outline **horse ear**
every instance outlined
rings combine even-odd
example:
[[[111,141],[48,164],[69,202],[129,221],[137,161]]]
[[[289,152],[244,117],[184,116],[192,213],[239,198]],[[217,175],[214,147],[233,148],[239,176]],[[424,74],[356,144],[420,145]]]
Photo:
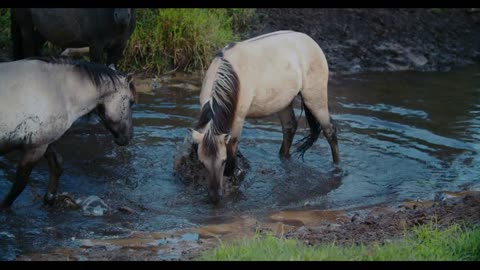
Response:
[[[204,134],[201,133],[191,128],[188,129],[191,134],[193,139],[195,143],[200,144],[202,141],[204,137]]]
[[[226,144],[228,144],[231,138],[231,135],[227,134],[223,134],[223,138],[224,138]]]
[[[116,71],[115,65],[113,63],[107,66],[109,67],[109,68]]]

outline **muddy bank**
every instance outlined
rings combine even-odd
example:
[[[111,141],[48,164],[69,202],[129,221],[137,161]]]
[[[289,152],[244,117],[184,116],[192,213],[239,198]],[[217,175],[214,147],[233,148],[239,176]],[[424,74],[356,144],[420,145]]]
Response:
[[[224,223],[207,225],[195,228],[168,232],[146,232],[132,231],[125,237],[116,237],[97,239],[71,239],[74,248],[59,248],[50,253],[21,255],[17,260],[175,260],[196,260],[202,251],[213,248],[221,242],[252,236],[256,233],[272,232],[276,235],[299,239],[310,245],[317,245],[322,243],[353,244],[391,241],[403,237],[405,232],[417,225],[434,223],[441,227],[456,223],[465,224],[471,226],[480,222],[480,191],[466,190],[461,192],[438,192],[433,201],[408,201],[400,204],[364,207],[356,209],[321,210],[304,208],[291,210],[274,212],[264,217],[256,217],[248,215],[244,215]]]
[[[348,211],[347,218],[339,218],[334,222],[330,222],[311,228],[304,226],[292,230],[285,235],[291,237],[303,240],[307,244],[315,245],[323,243],[353,244],[368,243],[374,242],[381,243],[402,237],[404,233],[415,226],[424,225],[437,224],[440,228],[457,223],[469,226],[478,225],[480,221],[480,192],[468,191],[462,192],[443,192],[437,194],[434,201],[429,201],[405,202],[396,206],[385,207],[377,206],[372,208],[353,210]]]
[[[400,9],[396,8],[384,9],[360,9],[356,8],[334,9],[306,8],[301,9],[279,8],[269,8],[265,9],[257,9],[258,19],[254,22],[248,37],[279,30],[293,30],[303,32],[313,37],[324,51],[327,57],[331,71],[341,73],[351,73],[373,71],[395,71],[408,70],[431,71],[447,71],[454,67],[480,62],[480,12],[475,9]]]

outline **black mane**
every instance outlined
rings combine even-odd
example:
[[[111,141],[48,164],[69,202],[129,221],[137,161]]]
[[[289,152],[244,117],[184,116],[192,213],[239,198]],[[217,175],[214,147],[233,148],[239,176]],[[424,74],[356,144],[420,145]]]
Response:
[[[203,105],[198,122],[195,128],[196,130],[203,128],[211,121],[210,128],[205,133],[203,142],[205,146],[205,151],[208,156],[214,156],[217,151],[214,136],[222,134],[229,134],[233,123],[238,101],[238,95],[240,84],[238,76],[233,67],[228,60],[221,58],[222,63],[220,65],[224,68],[217,70],[217,79],[214,81],[211,100]],[[220,83],[220,81],[226,81],[231,82],[228,84]]]
[[[78,60],[73,60],[64,58],[44,57],[31,57],[27,60],[39,60],[47,63],[54,64],[68,65],[76,67],[82,73],[89,77],[96,87],[100,87],[105,79],[108,78],[110,79],[115,89],[117,89],[117,85],[121,83],[120,78],[125,76],[124,74],[118,71],[114,70],[109,67],[102,64]]]

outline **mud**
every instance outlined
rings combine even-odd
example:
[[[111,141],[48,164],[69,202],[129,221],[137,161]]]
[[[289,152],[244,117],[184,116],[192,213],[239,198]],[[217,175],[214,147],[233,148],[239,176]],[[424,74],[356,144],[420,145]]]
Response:
[[[323,8],[261,8],[256,10],[259,17],[251,23],[251,30],[244,38],[250,37],[278,30],[291,30],[303,32],[311,36],[320,45],[327,57],[331,71],[335,73],[354,73],[372,71],[394,71],[409,70],[432,71],[446,71],[452,68],[480,61],[480,11],[473,9],[462,8],[456,9],[422,8],[343,8],[339,9]]]
[[[385,207],[377,206],[372,208],[352,210],[347,213],[348,219],[339,219],[335,222],[330,222],[320,226],[312,227],[304,226],[289,232],[286,236],[300,239],[309,244],[314,245],[325,243],[351,244],[369,243],[374,242],[380,243],[402,237],[407,230],[415,226],[436,224],[440,228],[457,223],[464,224],[468,226],[477,225],[480,223],[480,191],[472,192],[456,193],[456,196],[439,201],[429,201],[405,202],[399,205],[392,207]]]
[[[221,243],[252,236],[256,234],[272,233],[280,237],[299,239],[308,245],[315,245],[334,242],[340,245],[345,245],[376,242],[383,243],[403,237],[406,231],[417,225],[430,224],[435,224],[441,228],[456,223],[471,225],[480,223],[480,191],[467,190],[462,192],[439,192],[434,201],[408,201],[395,205],[376,206],[338,210],[308,210],[300,209],[275,212],[266,217],[254,217],[247,215],[237,217],[232,221],[221,224],[213,224],[191,229],[168,232],[131,232],[125,237],[115,237],[99,239],[72,239],[76,248],[59,248],[48,254],[29,254],[21,256],[17,260],[60,260],[65,261],[92,260],[143,261],[156,260],[197,260],[202,251],[213,248]]]
[[[184,139],[184,143],[177,146],[177,151],[174,157],[174,166],[173,170],[176,177],[185,184],[188,185],[192,184],[208,186],[208,173],[205,168],[199,160],[198,157],[195,145],[191,140],[190,134],[187,134]],[[238,191],[239,187],[250,167],[248,160],[238,150],[237,155],[237,167],[235,168],[234,175],[230,177],[225,176],[225,194],[227,196],[233,192]]]

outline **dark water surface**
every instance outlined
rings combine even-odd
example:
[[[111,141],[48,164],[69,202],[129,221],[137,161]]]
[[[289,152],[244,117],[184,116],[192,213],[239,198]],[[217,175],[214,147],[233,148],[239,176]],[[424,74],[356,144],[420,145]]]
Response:
[[[0,260],[11,260],[22,254],[46,252],[56,247],[76,245],[72,239],[85,238],[120,237],[133,230],[146,231],[164,231],[225,222],[242,215],[262,216],[272,211],[298,208],[307,204],[314,209],[334,209],[418,199],[422,200],[433,199],[435,191],[448,190],[455,191],[469,185],[479,186],[480,180],[480,65],[445,73],[430,73],[408,72],[370,74],[336,77],[330,81],[329,96],[332,116],[338,125],[341,162],[338,171],[333,168],[329,145],[323,137],[306,153],[304,161],[297,159],[282,163],[277,154],[282,140],[281,127],[275,116],[247,121],[240,143],[240,149],[252,166],[239,188],[240,192],[231,194],[220,207],[208,204],[206,187],[181,182],[173,174],[173,161],[177,145],[181,144],[188,128],[193,126],[199,111],[198,92],[177,87],[164,87],[155,90],[153,95],[142,94],[134,110],[135,138],[128,147],[117,147],[107,130],[100,124],[77,123],[56,145],[63,158],[65,170],[60,180],[59,192],[68,192],[74,199],[97,195],[112,209],[103,216],[85,216],[81,210],[68,210],[42,206],[42,200],[48,176],[48,168],[44,160],[34,169],[29,185],[17,200],[9,213],[0,213]],[[0,157],[0,198],[5,197],[14,176],[18,155],[11,154]],[[294,141],[306,134],[305,125],[302,119]],[[128,207],[134,210],[134,215],[119,211],[118,207]],[[297,117],[301,111],[297,105]]]

